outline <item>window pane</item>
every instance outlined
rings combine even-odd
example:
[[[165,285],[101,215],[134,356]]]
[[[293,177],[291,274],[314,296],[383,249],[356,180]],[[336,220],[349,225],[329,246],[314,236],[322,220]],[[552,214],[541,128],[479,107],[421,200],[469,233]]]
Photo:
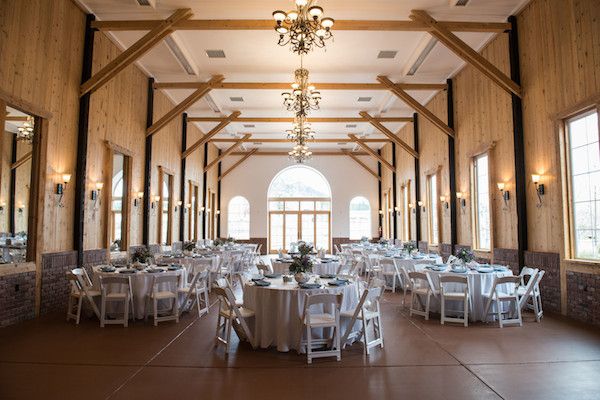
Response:
[[[286,250],[290,250],[291,243],[298,241],[298,214],[285,214],[285,246]]]
[[[316,240],[316,248],[321,249],[329,250],[329,214],[316,214],[316,225],[317,223],[316,230],[317,230],[316,235],[317,235]]]
[[[438,198],[437,191],[437,176],[432,174],[429,178],[429,192],[430,196],[429,201],[429,206],[430,226],[431,230],[429,239],[431,244],[437,244],[439,240],[438,208],[438,204],[437,202]]]
[[[319,211],[329,211],[331,208],[331,202],[327,201],[318,201],[320,202],[316,202],[316,209]]]
[[[302,240],[306,242],[314,245],[315,241],[315,232],[314,230],[315,218],[314,214],[303,214],[301,218],[302,218],[302,231],[301,236]]]
[[[569,137],[570,153],[571,196],[573,201],[572,210],[573,214],[572,219],[575,245],[574,252],[576,258],[593,259],[600,259],[600,155],[597,112],[590,112],[567,121],[567,128]]]
[[[299,202],[297,201],[289,201],[285,202],[285,210],[288,211],[295,211],[299,210]]]
[[[371,209],[369,201],[364,197],[356,197],[351,200],[349,210],[349,238],[352,240],[357,240],[363,237],[371,238]]]
[[[331,192],[328,184],[326,180],[322,175],[312,168],[304,166],[294,166],[285,169],[274,178],[269,188],[268,194],[269,198],[278,197],[331,197]]]
[[[491,250],[490,216],[489,203],[490,202],[489,193],[489,187],[488,156],[486,154],[478,157],[474,160],[475,186],[475,199],[474,203],[475,211],[475,231],[476,248],[484,250]]]
[[[283,214],[271,214],[270,219],[271,224],[270,225],[270,241],[271,251],[277,251],[283,248]]]
[[[269,204],[269,210],[274,211],[283,211],[284,209],[284,202],[282,201],[270,201]]]
[[[236,239],[246,240],[250,239],[250,206],[248,201],[244,197],[236,196],[230,200],[228,208],[228,235]]]
[[[300,204],[301,210],[306,211],[310,211],[314,210],[315,206],[314,201],[302,201]]]

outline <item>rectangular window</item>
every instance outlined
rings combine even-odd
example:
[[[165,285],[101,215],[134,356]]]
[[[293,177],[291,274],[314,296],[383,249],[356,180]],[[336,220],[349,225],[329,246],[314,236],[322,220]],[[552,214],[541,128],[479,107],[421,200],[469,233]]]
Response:
[[[571,220],[572,256],[579,259],[600,260],[600,152],[598,114],[597,110],[593,110],[566,120],[566,142],[568,147],[567,151],[570,162],[568,164]]]
[[[473,238],[474,248],[478,250],[491,250],[490,205],[489,180],[489,158],[487,153],[474,157],[472,171],[472,188]]]
[[[427,182],[428,186],[427,190],[428,196],[428,214],[429,230],[428,228],[429,236],[429,244],[433,245],[437,245],[439,242],[439,231],[438,208],[438,189],[437,174],[433,174],[428,176]]]
[[[403,238],[402,236],[403,241],[409,241],[410,239],[410,187],[408,183],[407,185],[402,187],[402,192],[403,200],[402,205],[403,227]]]

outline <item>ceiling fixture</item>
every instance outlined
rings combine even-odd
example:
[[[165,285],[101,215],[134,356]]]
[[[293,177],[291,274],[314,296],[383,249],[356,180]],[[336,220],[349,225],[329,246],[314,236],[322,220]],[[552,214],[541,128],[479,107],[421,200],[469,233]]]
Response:
[[[192,65],[188,60],[184,52],[172,36],[168,36],[164,39],[165,43],[177,61],[186,72],[189,75],[196,76],[197,72]]]
[[[18,131],[16,135],[16,140],[28,143],[32,143],[34,134],[34,118],[30,116],[27,116],[27,120],[23,123],[21,127],[18,127]]]
[[[244,102],[243,97],[238,96],[236,97],[230,97],[230,101],[233,102]]]
[[[306,143],[309,140],[314,139],[314,132],[305,118],[296,118],[294,122],[294,126],[292,130],[286,131],[288,139],[290,139],[294,144],[292,150],[288,153],[291,159],[298,163],[305,163],[311,158],[312,154]]]
[[[206,53],[209,58],[226,58],[226,56],[223,50],[206,50]]]
[[[377,58],[380,59],[392,59],[396,57],[397,53],[397,51],[389,50],[383,50],[379,52]]]
[[[295,82],[291,84],[292,92],[283,92],[282,94],[284,107],[285,106],[288,111],[293,111],[297,118],[305,118],[308,114],[310,110],[318,110],[320,107],[321,96],[320,92],[316,90],[315,86],[310,84],[308,80],[309,76],[309,71],[302,67],[302,58],[301,61],[301,68],[295,70]]]
[[[313,47],[324,48],[326,44],[325,41],[333,37],[331,29],[334,23],[334,19],[328,17],[323,19],[323,8],[313,5],[313,0],[295,0],[296,9],[286,12],[279,10],[273,12],[272,15],[276,22],[275,30],[279,35],[278,45],[283,46],[291,45],[291,51],[300,55],[305,54],[313,50]]]
[[[372,99],[372,97],[358,97],[357,102],[370,102]]]

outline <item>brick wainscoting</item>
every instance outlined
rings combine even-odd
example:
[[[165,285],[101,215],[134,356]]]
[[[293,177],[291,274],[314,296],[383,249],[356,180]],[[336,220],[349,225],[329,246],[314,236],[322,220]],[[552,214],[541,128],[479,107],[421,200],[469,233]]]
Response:
[[[428,251],[428,242],[426,241],[418,241],[417,245],[418,249],[421,253],[427,253]]]
[[[0,276],[0,327],[3,327],[27,320],[35,317],[35,281],[36,271],[30,271],[10,275]]]
[[[600,326],[600,275],[576,272],[572,271],[567,271],[567,315],[570,317],[586,323],[590,323],[595,325]]]
[[[452,244],[442,243],[438,246],[440,257],[441,255],[444,260],[447,260],[450,255],[452,255]]]
[[[560,257],[558,253],[547,253],[526,251],[524,255],[525,262],[525,266],[542,269],[546,271],[540,285],[544,310],[560,313],[561,309],[560,269]]]
[[[495,248],[493,251],[493,259],[495,264],[508,265],[511,269],[513,273],[518,276],[519,272],[518,251],[515,249],[511,249]]]
[[[236,240],[237,243],[253,244],[257,244],[258,245],[262,244],[261,253],[262,255],[267,254],[268,250],[267,245],[267,238],[251,238],[248,240]]]
[[[65,310],[69,292],[68,282],[66,278],[66,271],[77,267],[77,251],[67,251],[55,253],[46,253],[42,255],[41,268],[42,266],[41,287],[41,298],[40,313],[41,315],[58,310]]]
[[[345,237],[334,237],[333,236],[332,241],[334,248],[336,245],[339,246],[342,244],[343,244],[351,243],[351,240],[349,238]],[[333,249],[332,250],[333,252]]]

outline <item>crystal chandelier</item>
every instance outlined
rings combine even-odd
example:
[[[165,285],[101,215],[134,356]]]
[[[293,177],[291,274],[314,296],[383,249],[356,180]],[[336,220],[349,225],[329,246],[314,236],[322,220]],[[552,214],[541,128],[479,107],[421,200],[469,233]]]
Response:
[[[316,90],[315,86],[310,84],[308,80],[309,76],[309,71],[302,67],[302,60],[301,63],[301,68],[294,71],[295,81],[291,84],[292,92],[282,92],[283,103],[287,110],[288,111],[293,111],[297,117],[301,118],[306,117],[310,110],[318,110],[320,107],[321,96],[320,92]]]
[[[307,145],[306,142],[314,138],[314,133],[311,129],[310,125],[306,122],[305,118],[295,118],[294,127],[290,130],[286,131],[288,139],[294,143],[292,150],[288,153],[291,159],[298,163],[303,163],[307,161],[311,158],[312,154]]]
[[[325,47],[325,41],[333,37],[331,29],[334,23],[334,19],[328,17],[323,19],[323,8],[313,5],[313,0],[295,0],[296,9],[288,12],[278,10],[273,12],[272,15],[276,22],[275,29],[279,36],[278,44],[282,46],[291,45],[291,50],[299,55],[306,54],[313,49],[313,46],[320,48]]]
[[[289,153],[289,157],[297,163],[304,163],[310,159],[312,155],[312,153],[306,144],[296,144],[293,148]]]
[[[30,144],[33,140],[34,130],[34,118],[28,115],[26,120],[21,127],[18,127],[18,131],[16,137],[18,141],[22,141]]]

